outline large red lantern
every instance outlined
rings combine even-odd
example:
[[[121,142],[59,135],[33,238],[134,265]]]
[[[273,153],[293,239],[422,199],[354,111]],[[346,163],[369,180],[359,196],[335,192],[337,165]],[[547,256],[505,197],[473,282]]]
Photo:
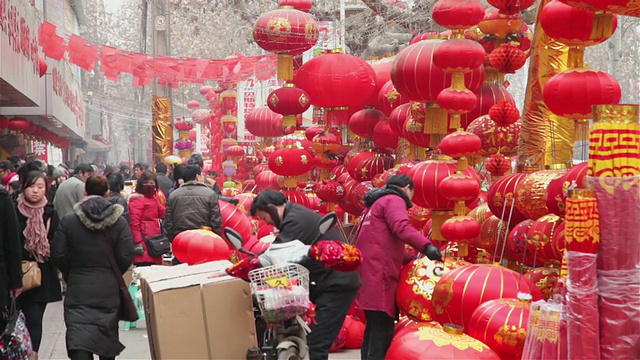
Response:
[[[494,215],[493,215],[483,220],[481,227],[481,235],[475,239],[474,245],[485,250],[492,255],[496,254],[498,258],[502,258],[502,253],[503,247],[506,251],[506,246],[503,244],[508,233],[507,223]],[[494,259],[497,261],[500,259]]]
[[[257,44],[263,49],[278,54],[278,78],[282,80],[289,81],[293,81],[293,56],[301,54],[311,48],[317,42],[319,35],[319,26],[315,19],[307,13],[291,8],[281,8],[264,14],[255,22],[253,30],[253,37]]]
[[[515,298],[518,292],[531,293],[533,285],[514,271],[510,270],[499,265],[487,264],[475,264],[460,267],[444,274],[436,285],[432,298],[432,304],[435,310],[434,314],[437,320],[442,323],[452,323],[465,327],[466,332],[474,311],[478,306],[486,301],[503,298]],[[534,300],[539,300],[540,294],[534,294]]]
[[[442,235],[446,240],[458,243],[458,247],[460,252],[460,256],[466,256],[468,253],[467,243],[468,244],[477,239],[481,232],[481,224],[475,219],[468,216],[461,215],[459,216],[455,216],[445,221],[440,230]],[[464,251],[460,250],[464,249]]]
[[[433,316],[433,308],[431,304],[431,297],[435,286],[444,272],[468,264],[464,261],[447,259],[446,265],[439,261],[433,261],[423,257],[413,261],[402,268],[400,275],[396,292],[396,300],[400,311],[411,319],[422,322],[435,320]]]
[[[191,265],[199,264],[211,261],[221,260],[225,260],[229,258],[229,247],[225,241],[219,236],[211,231],[204,229],[190,230],[181,232],[175,237],[172,243],[172,249],[177,259],[184,263]]]
[[[313,156],[308,151],[297,148],[285,148],[276,150],[269,157],[269,167],[275,174],[286,176],[298,176],[306,173],[313,167]]]
[[[354,56],[340,53],[328,53],[314,58],[300,67],[297,72],[295,82],[298,87],[305,90],[309,95],[313,105],[327,108],[327,126],[343,126],[349,121],[347,108],[364,103],[376,91],[376,76],[371,66],[363,60]]]
[[[554,293],[556,289],[556,284],[560,276],[560,271],[558,268],[540,267],[529,269],[524,275],[528,279],[542,292],[543,299],[548,300],[553,298]]]
[[[516,224],[526,219],[526,217],[520,213],[515,206],[516,196],[516,190],[518,186],[529,175],[520,173],[510,174],[502,177],[493,182],[488,191],[487,197],[488,201],[488,205],[492,213],[502,220],[510,221],[511,224]]]
[[[553,180],[563,177],[566,173],[567,169],[561,169],[557,170],[544,170],[535,172],[527,176],[524,180],[520,182],[515,190],[515,206],[521,214],[530,219],[537,219],[550,212],[546,204],[546,189]]]
[[[382,86],[379,92],[378,97],[378,107],[386,116],[390,116],[392,111],[401,105],[409,102],[409,100],[400,94],[395,88],[392,81],[390,80]]]
[[[469,336],[464,334],[462,329],[458,327],[447,325],[443,328],[436,324],[430,323],[418,323],[406,327],[398,332],[394,337],[386,355],[386,359],[421,360],[428,358],[432,359],[447,360],[461,359],[474,360],[498,360],[501,358],[488,347],[481,342]]]
[[[597,14],[593,11],[585,10],[570,6],[558,0],[554,0],[545,5],[540,14],[540,23],[546,34],[556,40],[570,46],[592,46],[603,42],[611,37],[617,26],[617,20],[616,16],[610,13],[599,13]]]
[[[265,170],[256,175],[255,179],[257,188],[258,191],[269,190],[280,190],[281,187],[278,182],[278,177],[273,171],[269,170]]]
[[[295,85],[291,83],[287,83],[281,88],[275,90],[270,93],[267,99],[267,104],[270,109],[276,113],[283,115],[283,124],[285,127],[296,126],[296,119],[298,115],[304,113],[311,105],[308,94],[303,90],[295,87]]]
[[[455,29],[460,30],[467,29],[478,24],[483,19],[485,11],[484,7],[480,1],[474,0],[439,0],[434,6],[432,14],[434,21],[438,24],[449,29]]]
[[[478,194],[480,191],[480,184],[477,179],[458,171],[457,172],[443,179],[438,186],[438,191],[445,194],[446,198],[453,201],[472,201],[477,198]]]
[[[398,145],[399,137],[392,129],[389,121],[385,120],[380,122],[374,127],[373,136],[373,140],[376,145],[387,148],[392,149],[396,149]]]
[[[640,11],[638,8],[637,3],[633,0],[562,0],[566,3],[576,7],[577,8],[582,8],[592,10],[610,11],[617,14],[640,17]]]
[[[237,231],[243,238],[245,242],[251,238],[252,232],[251,228],[252,228],[250,219],[237,207],[225,201],[219,201],[219,205],[222,218],[222,229],[229,227]],[[226,238],[223,232],[223,237],[226,241]]]
[[[532,224],[527,233],[527,253],[532,255],[526,257],[524,263],[529,266],[536,266],[540,264],[557,266],[561,264],[561,259],[556,257],[553,247],[553,240],[557,228],[564,220],[553,214],[549,214],[539,218]]]
[[[506,155],[511,155],[517,153],[520,128],[520,123],[519,121],[506,127],[499,127],[487,114],[476,119],[467,127],[467,131],[475,134],[479,136],[482,142],[482,146],[478,154],[484,156],[500,152]]]
[[[450,210],[454,208],[455,202],[446,198],[442,192],[438,191],[439,184],[447,177],[455,173],[457,168],[457,162],[446,157],[434,157],[433,159],[421,162],[417,164],[410,170],[409,175],[413,180],[415,185],[415,192],[412,201],[419,206],[436,210]],[[465,175],[469,176],[478,183],[478,174],[471,168],[461,172]]]
[[[248,113],[245,119],[245,128],[252,134],[259,137],[276,137],[284,135],[285,131],[283,127],[283,116],[276,113],[268,108],[264,107],[262,108],[258,108]]]
[[[346,194],[346,190],[343,184],[335,180],[328,181],[324,180],[315,185],[314,190],[320,200],[331,203],[335,203],[343,199]]]
[[[487,345],[503,359],[521,359],[524,348],[525,340],[527,333],[531,301],[527,298],[528,294],[518,294],[519,298],[497,299],[488,301],[480,305],[473,313],[470,322],[468,332],[469,335]]]
[[[357,112],[352,115],[349,121],[349,129],[355,134],[361,137],[369,139],[373,138],[373,131],[376,125],[381,121],[385,120],[386,116],[381,111],[374,109],[365,109]]]

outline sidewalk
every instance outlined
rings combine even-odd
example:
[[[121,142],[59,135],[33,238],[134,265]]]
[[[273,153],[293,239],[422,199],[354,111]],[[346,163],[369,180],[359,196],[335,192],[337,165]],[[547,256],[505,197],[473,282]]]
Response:
[[[48,304],[44,317],[43,324],[43,337],[39,355],[39,359],[63,360],[68,359],[66,351],[65,340],[65,329],[63,317],[63,307],[62,302]],[[146,360],[151,358],[150,355],[145,321],[138,321],[138,328],[127,331],[120,331],[120,341],[127,347],[117,359],[122,360]],[[338,353],[334,353],[330,355],[330,360],[360,360],[360,350],[346,350]]]

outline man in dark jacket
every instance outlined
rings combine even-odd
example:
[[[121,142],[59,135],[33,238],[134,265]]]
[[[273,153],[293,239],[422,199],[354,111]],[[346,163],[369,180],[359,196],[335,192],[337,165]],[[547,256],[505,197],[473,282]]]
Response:
[[[310,299],[316,306],[316,324],[311,325],[311,333],[307,336],[310,360],[323,360],[328,359],[329,350],[340,330],[350,307],[355,298],[361,282],[357,272],[346,273],[325,268],[318,262],[309,259],[301,263],[310,271]],[[281,192],[267,190],[260,193],[254,200],[251,211],[251,215],[257,215],[270,225],[274,225],[279,231],[275,242],[283,243],[298,240],[307,245],[311,244],[318,236],[320,215],[305,207],[294,203],[288,203],[286,198]],[[345,241],[335,229],[331,229],[322,239]]]
[[[108,200],[113,204],[120,204],[124,209],[123,216],[129,223],[129,216],[128,203],[126,199],[122,196],[122,192],[124,188],[125,181],[123,175],[119,173],[110,173],[107,177],[109,189],[109,193]]]
[[[0,213],[3,219],[0,222],[0,308],[6,307],[9,303],[10,294],[15,297],[19,296],[22,286],[22,273],[21,268],[22,248],[22,244],[20,240],[20,230],[14,206],[9,194],[5,190],[0,190]],[[0,324],[4,330],[4,321],[0,316]]]
[[[201,168],[197,165],[188,165],[184,167],[182,177],[184,184],[172,192],[167,203],[165,225],[170,241],[179,233],[186,230],[198,229],[202,227],[210,227],[216,234],[220,235],[222,228],[222,218],[218,201],[218,196],[208,187],[203,182],[203,178],[201,174]]]
[[[167,177],[167,166],[163,163],[156,163],[156,176],[158,184],[159,189],[162,190],[166,197],[168,197],[171,189],[174,183]]]

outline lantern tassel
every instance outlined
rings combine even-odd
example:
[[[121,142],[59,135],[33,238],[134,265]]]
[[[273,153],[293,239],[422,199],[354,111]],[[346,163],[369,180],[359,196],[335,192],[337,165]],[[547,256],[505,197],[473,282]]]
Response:
[[[283,126],[286,127],[296,127],[297,125],[297,116],[295,115],[284,115],[283,118]]]
[[[425,108],[425,113],[424,134],[446,134],[448,131],[448,113],[444,110],[439,107],[435,104],[429,103]]]
[[[432,239],[441,241],[445,240],[441,232],[441,228],[445,221],[453,216],[453,211],[442,211],[434,210],[432,214]]]
[[[461,124],[461,115],[459,114],[452,114],[450,118],[449,130],[450,129],[457,129],[462,127]]]
[[[598,39],[605,38],[607,39],[611,37],[615,29],[613,26],[614,15],[610,13],[601,12],[597,12],[594,17],[591,35],[589,39]]]
[[[285,54],[278,54],[278,62],[277,75],[279,80],[289,81],[293,81],[294,77],[293,72],[293,55]]]

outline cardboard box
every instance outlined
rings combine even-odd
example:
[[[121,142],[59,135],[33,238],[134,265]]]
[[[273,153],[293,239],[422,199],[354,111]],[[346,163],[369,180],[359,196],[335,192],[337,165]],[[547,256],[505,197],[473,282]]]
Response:
[[[247,349],[256,345],[251,296],[249,285],[243,281],[226,275],[223,270],[231,264],[224,261],[193,266],[157,267],[142,273],[142,289],[151,355],[153,359],[239,359],[245,358]]]

